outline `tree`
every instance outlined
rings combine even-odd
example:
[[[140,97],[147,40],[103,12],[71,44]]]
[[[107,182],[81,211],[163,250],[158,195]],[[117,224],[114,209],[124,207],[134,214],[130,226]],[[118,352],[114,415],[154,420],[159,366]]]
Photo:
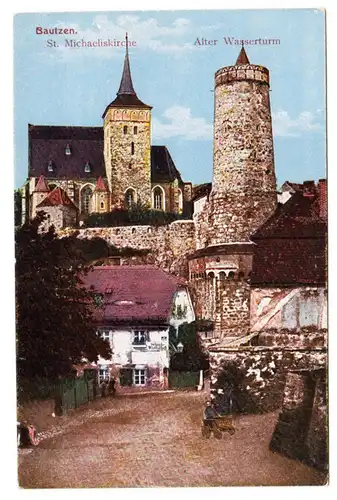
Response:
[[[177,352],[172,355],[170,363],[170,369],[174,371],[195,371],[208,369],[208,359],[200,344],[195,322],[180,324],[177,335],[175,327],[170,327],[169,336],[170,342],[176,349],[179,343],[183,344],[183,350],[181,353]]]
[[[46,232],[39,232],[39,227],[45,216],[40,214],[34,219],[27,222],[16,231],[16,300],[17,322],[17,366],[19,375],[29,378],[39,376],[52,378],[69,373],[73,364],[80,362],[83,357],[96,362],[99,354],[105,358],[111,357],[109,343],[97,336],[92,316],[93,305],[93,293],[84,287],[81,277],[89,270],[79,250],[75,248],[71,240],[57,238],[53,226]]]

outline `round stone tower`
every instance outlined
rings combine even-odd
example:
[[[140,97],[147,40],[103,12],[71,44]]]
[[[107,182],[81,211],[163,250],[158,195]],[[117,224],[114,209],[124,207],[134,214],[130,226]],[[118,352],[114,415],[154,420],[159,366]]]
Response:
[[[219,69],[215,75],[214,139],[213,179],[211,197],[210,224],[211,228],[208,241],[208,245],[219,245],[234,242],[248,242],[251,234],[273,213],[277,204],[276,183],[274,165],[272,126],[269,93],[269,71],[261,66],[250,64],[243,46],[235,65]]]
[[[189,260],[190,279],[194,284],[196,294],[196,308],[198,319],[211,319],[213,340],[218,345],[227,345],[241,337],[246,337],[250,331],[250,274],[253,262],[254,243],[250,242],[250,236],[275,210],[277,203],[276,182],[274,168],[273,142],[269,92],[269,73],[266,68],[250,64],[243,46],[235,65],[218,70],[215,75],[214,159],[212,190],[210,194],[209,203],[205,208],[205,219],[203,239],[205,246],[197,251]]]

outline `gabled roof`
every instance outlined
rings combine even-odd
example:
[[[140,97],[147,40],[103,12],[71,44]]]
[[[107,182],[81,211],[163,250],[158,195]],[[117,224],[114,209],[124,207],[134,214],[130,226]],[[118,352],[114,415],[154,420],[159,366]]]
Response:
[[[94,309],[94,317],[99,323],[110,322],[153,322],[157,321],[168,325],[172,308],[174,295],[181,286],[182,280],[169,274],[154,266],[144,265],[137,266],[108,266],[96,267],[83,278],[84,284],[87,288],[92,289],[96,292],[103,295],[103,306]]]
[[[275,212],[250,238],[255,242],[252,274],[251,279],[252,284],[295,285],[303,284],[322,285],[326,282],[326,236],[327,228],[326,221],[320,216],[320,212],[318,195],[308,196],[297,190],[285,204],[279,204]]]
[[[42,174],[39,178],[35,188],[34,192],[48,192],[50,191],[46,181],[43,175]]]
[[[67,206],[76,209],[76,207],[65,191],[60,188],[61,187],[57,187],[47,195],[37,207],[37,208],[53,206]]]
[[[171,182],[177,179],[182,182],[181,176],[179,171],[178,171],[166,146],[151,146],[151,179],[152,183],[161,182]]]
[[[96,184],[95,191],[106,192],[108,191],[108,189],[105,184],[103,179],[101,178],[103,177],[99,177]]]

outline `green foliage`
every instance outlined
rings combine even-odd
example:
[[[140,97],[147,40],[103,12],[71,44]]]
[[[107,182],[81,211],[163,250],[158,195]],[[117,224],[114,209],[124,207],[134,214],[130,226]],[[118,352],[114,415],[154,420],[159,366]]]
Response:
[[[90,214],[84,223],[84,227],[115,227],[122,226],[145,225],[157,226],[166,225],[176,220],[187,219],[186,215],[155,210],[148,209],[136,203],[133,207],[128,210],[126,209],[116,209],[107,213],[96,213]]]
[[[182,307],[179,303],[178,305],[175,304],[172,311],[172,317],[179,320],[184,319],[186,316],[187,310],[187,306]]]
[[[204,370],[208,369],[208,359],[201,347],[197,333],[195,322],[190,323],[184,323],[179,327],[177,336],[175,328],[171,326],[169,332],[169,342],[176,348],[179,343],[183,343],[183,349],[182,353],[176,352],[171,356],[170,365],[170,369],[174,371],[189,371],[194,372],[200,370]]]
[[[57,239],[53,226],[46,233],[39,233],[39,227],[45,216],[39,214],[35,219],[26,222],[16,233],[16,303],[17,325],[17,365],[19,375],[29,378],[37,376],[51,378],[68,374],[73,364],[80,362],[83,357],[91,361],[97,361],[99,355],[106,358],[111,357],[110,344],[96,335],[91,309],[94,294],[84,287],[81,278],[89,269],[83,256],[70,239]]]
[[[113,256],[119,257],[140,256],[146,255],[151,251],[146,249],[135,249],[128,247],[119,249],[102,238],[98,237],[90,239],[82,238],[78,238],[78,231],[70,236],[62,238],[62,241],[66,244],[71,244],[75,251],[77,251],[88,263],[100,259],[104,259]]]

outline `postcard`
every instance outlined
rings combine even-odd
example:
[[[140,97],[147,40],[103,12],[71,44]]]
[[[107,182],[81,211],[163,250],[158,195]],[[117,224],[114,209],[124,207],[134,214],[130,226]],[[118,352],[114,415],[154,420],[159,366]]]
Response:
[[[14,16],[16,329],[18,485],[26,489],[53,488],[199,487],[327,485],[328,479],[327,314],[327,218],[325,60],[325,11],[318,9],[25,13]]]

